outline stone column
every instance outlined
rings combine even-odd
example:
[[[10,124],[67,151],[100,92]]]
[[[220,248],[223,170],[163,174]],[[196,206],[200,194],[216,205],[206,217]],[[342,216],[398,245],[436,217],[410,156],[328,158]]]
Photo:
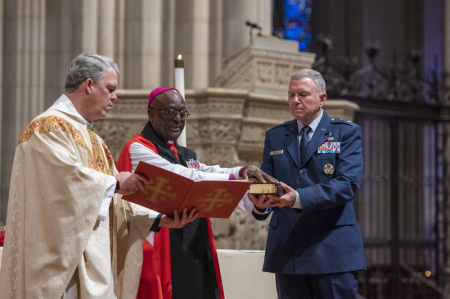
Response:
[[[163,17],[162,21],[163,27],[163,36],[162,40],[163,44],[162,57],[161,81],[161,85],[166,86],[174,86],[174,60],[177,55],[175,51],[176,17],[176,5],[175,0],[165,0],[163,10]]]
[[[143,66],[142,73],[142,89],[152,89],[160,86],[161,79],[162,41],[162,0],[153,0],[151,1],[143,1],[142,6],[142,62]]]
[[[220,74],[223,69],[223,0],[217,0],[211,2],[210,13],[210,30],[209,34],[210,42],[210,51],[209,74],[209,86],[213,86],[215,78]]]
[[[225,59],[229,59],[241,50],[250,44],[249,29],[245,24],[246,21],[255,22],[262,28],[262,33],[264,34],[271,35],[272,18],[271,9],[271,0],[248,0],[244,1],[238,0],[228,0],[223,3],[224,5],[223,10],[224,14],[223,18],[224,24],[223,54]],[[256,34],[258,30],[254,30],[254,34]]]
[[[97,53],[98,27],[97,28],[98,16],[98,12],[99,0],[82,0],[81,17],[81,42],[81,53]]]
[[[176,52],[183,55],[185,62],[185,84],[186,88],[205,88],[208,86],[209,72],[209,24],[210,0],[177,0],[177,7],[176,48]]]
[[[131,0],[125,2],[125,60],[124,73],[125,81],[123,87],[132,89],[149,88],[154,88],[160,85],[161,73],[161,64],[162,14],[162,0],[155,0],[151,1],[141,0]]]
[[[119,87],[122,88],[124,87],[125,61],[125,0],[115,0],[115,27],[114,32],[115,36],[114,59],[119,67],[121,74],[119,77]]]
[[[1,137],[2,141],[1,196],[1,221],[5,220],[11,170],[16,143],[27,123],[44,110],[44,81],[45,19],[46,13],[45,0],[19,0],[17,1],[6,1],[4,7],[4,37],[7,42],[3,47],[5,56],[9,58],[3,60],[5,73],[2,97],[9,99],[2,103],[2,132]]]
[[[114,27],[115,19],[115,0],[99,0],[98,17],[98,41],[97,54],[103,55],[112,58],[114,57],[115,39],[115,25]]]

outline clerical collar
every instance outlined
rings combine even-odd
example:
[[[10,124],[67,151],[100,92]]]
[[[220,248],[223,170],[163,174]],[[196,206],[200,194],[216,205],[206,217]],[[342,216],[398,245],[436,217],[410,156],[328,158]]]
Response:
[[[313,120],[310,125],[309,123],[309,127],[311,128],[311,133],[314,133],[317,127],[320,122],[323,115],[323,110],[322,108],[321,113],[315,120]],[[304,125],[298,120],[297,119],[298,127],[298,132],[301,132],[301,129],[306,125]]]
[[[47,110],[57,110],[70,115],[74,117],[76,121],[90,128],[93,128],[93,122],[89,122],[82,117],[77,111],[75,107],[68,97],[64,94],[58,98],[58,100]]]

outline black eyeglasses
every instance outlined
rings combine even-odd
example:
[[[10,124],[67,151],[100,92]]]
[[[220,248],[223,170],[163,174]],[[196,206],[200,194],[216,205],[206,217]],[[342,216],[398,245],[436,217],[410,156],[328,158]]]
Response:
[[[165,114],[168,119],[172,119],[173,118],[178,114],[180,115],[181,120],[187,119],[189,117],[190,113],[186,110],[184,109],[180,110],[172,109],[172,108],[164,110],[160,110],[155,108],[149,107],[148,109],[154,110],[154,111]]]

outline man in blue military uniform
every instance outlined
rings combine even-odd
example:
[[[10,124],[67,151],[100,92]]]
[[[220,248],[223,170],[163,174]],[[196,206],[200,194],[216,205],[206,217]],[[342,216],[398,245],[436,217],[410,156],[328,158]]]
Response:
[[[357,271],[366,269],[366,264],[362,239],[355,217],[353,199],[360,185],[363,168],[360,127],[350,121],[330,118],[322,108],[327,98],[324,80],[320,73],[309,69],[303,69],[293,74],[289,85],[288,100],[290,110],[295,119],[274,127],[266,132],[262,170],[279,180],[286,193],[280,197],[263,195],[258,197],[249,194],[250,200],[255,204],[254,217],[259,220],[265,220],[273,211],[268,237],[263,271],[275,273],[277,289],[279,299],[292,298],[355,298],[358,291]]]

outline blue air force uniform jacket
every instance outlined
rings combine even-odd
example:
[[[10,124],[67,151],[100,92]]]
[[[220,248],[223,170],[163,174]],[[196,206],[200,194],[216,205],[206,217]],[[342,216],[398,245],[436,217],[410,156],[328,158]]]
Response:
[[[264,215],[253,214],[256,219],[263,220],[267,218],[270,212],[274,214],[270,222],[263,271],[287,274],[305,274],[312,275],[353,271],[366,269],[366,264],[361,234],[355,218],[353,199],[360,185],[363,168],[360,127],[352,122],[340,119],[331,119],[325,112],[309,143],[305,154],[307,158],[303,165],[301,163],[298,136],[298,125],[296,120],[286,122],[266,131],[262,170],[295,189],[300,197],[302,209],[295,209],[290,207],[272,208]]]

